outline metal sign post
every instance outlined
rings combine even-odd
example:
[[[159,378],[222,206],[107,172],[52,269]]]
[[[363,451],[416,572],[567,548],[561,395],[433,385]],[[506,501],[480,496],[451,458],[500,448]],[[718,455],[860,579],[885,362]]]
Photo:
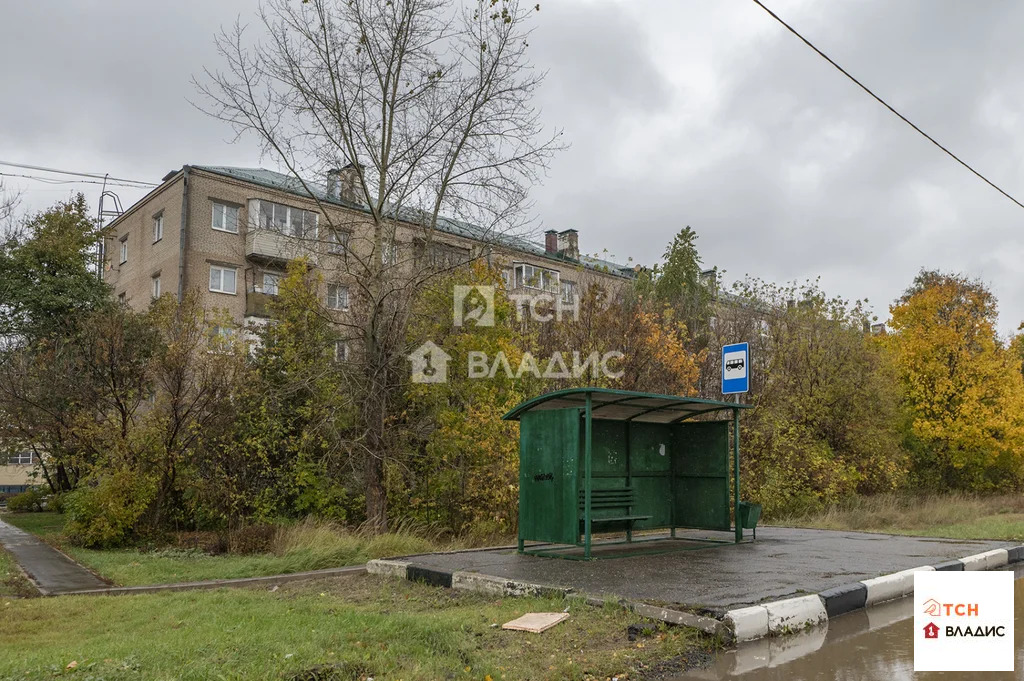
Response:
[[[739,404],[739,394],[749,392],[749,384],[750,360],[748,342],[722,346],[722,391],[723,395],[734,394],[737,404]],[[734,509],[735,541],[740,543],[742,536],[742,529],[740,509],[739,432],[739,409],[733,409],[733,463],[734,485]]]

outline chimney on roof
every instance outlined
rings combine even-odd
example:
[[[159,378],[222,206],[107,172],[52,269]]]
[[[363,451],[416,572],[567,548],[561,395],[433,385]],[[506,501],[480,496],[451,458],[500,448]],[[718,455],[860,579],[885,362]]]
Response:
[[[328,170],[326,186],[328,195],[332,198],[360,205],[364,204],[362,186],[359,177],[362,166],[350,163],[342,168],[333,168]]]
[[[545,233],[545,253],[551,255],[557,255],[559,249],[558,244],[558,233],[554,230],[547,230]]]
[[[578,239],[578,232],[574,229],[567,229],[557,234],[557,246],[558,254],[569,259],[578,260],[579,256]]]
[[[328,196],[335,199],[340,199],[340,191],[342,170],[337,168],[330,168],[326,174],[326,188]]]
[[[341,195],[341,199],[358,205],[366,204],[360,176],[365,167],[360,164],[350,163],[341,170],[341,184],[340,189]]]

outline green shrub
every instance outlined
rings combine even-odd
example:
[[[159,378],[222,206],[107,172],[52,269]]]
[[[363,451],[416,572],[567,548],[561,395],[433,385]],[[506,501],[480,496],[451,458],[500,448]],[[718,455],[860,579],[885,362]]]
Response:
[[[46,510],[62,514],[64,514],[66,510],[66,498],[64,493],[55,493],[50,495],[46,502]]]
[[[32,488],[20,494],[14,495],[8,499],[8,510],[14,512],[39,512],[43,510],[43,503],[45,496],[40,488]]]
[[[121,470],[90,481],[84,486],[67,495],[66,504],[69,519],[65,529],[68,538],[74,543],[85,547],[108,548],[124,544],[132,537],[138,523],[156,496],[156,485],[153,480],[135,471]]]

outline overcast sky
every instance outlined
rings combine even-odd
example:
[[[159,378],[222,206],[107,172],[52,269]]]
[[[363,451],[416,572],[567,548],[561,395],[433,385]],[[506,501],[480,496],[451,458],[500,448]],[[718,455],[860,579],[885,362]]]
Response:
[[[547,125],[563,127],[572,147],[555,160],[545,184],[533,192],[542,228],[579,229],[581,249],[648,264],[656,262],[675,233],[687,224],[697,230],[704,263],[724,269],[727,282],[748,274],[779,282],[820,276],[825,291],[851,298],[868,297],[880,318],[921,266],[961,271],[989,282],[1001,302],[1001,330],[1010,333],[1024,318],[1024,211],[983,183],[882,108],[749,0],[549,0],[543,3],[532,45],[535,64],[549,72],[539,103]],[[211,40],[218,27],[252,15],[256,0],[181,0],[164,4],[129,0],[65,0],[61,2],[8,2],[0,10],[0,85],[0,160],[154,181],[185,163],[276,167],[250,138],[231,144],[232,130],[192,108],[190,77],[219,62]],[[1003,1],[873,0],[830,2],[767,0],[768,5],[898,109],[1009,192],[1024,201],[1024,87],[1018,66],[1024,59],[1024,3]],[[24,191],[23,209],[39,209],[67,195],[72,186],[5,177],[6,187]],[[127,206],[143,193],[123,188],[119,193]],[[95,203],[98,186],[76,185]],[[38,174],[6,166],[0,172]]]

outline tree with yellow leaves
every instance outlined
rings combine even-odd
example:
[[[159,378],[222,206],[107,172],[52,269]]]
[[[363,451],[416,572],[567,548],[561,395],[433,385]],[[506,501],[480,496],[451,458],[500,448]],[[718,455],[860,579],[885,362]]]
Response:
[[[390,502],[396,515],[459,533],[472,533],[481,539],[514,533],[517,521],[518,499],[518,423],[500,420],[502,415],[540,387],[526,388],[539,381],[528,373],[520,377],[515,374],[530,343],[515,320],[514,308],[505,293],[500,272],[479,261],[440,276],[420,293],[408,340],[410,356],[428,340],[448,356],[446,380],[437,383],[411,382],[407,389],[408,408],[402,424],[414,440],[405,458],[395,458],[386,473]],[[493,324],[456,324],[453,307],[456,286],[493,287]],[[473,356],[486,358],[474,373],[469,371]],[[504,357],[512,371],[511,375],[498,357]]]
[[[891,348],[911,418],[908,443],[913,454],[913,469],[919,484],[930,488],[985,490],[1019,488],[1024,478],[1024,385],[1020,356],[1001,343],[996,332],[997,312],[995,296],[979,281],[956,274],[922,270],[908,291],[891,309],[893,332],[884,341]]]

